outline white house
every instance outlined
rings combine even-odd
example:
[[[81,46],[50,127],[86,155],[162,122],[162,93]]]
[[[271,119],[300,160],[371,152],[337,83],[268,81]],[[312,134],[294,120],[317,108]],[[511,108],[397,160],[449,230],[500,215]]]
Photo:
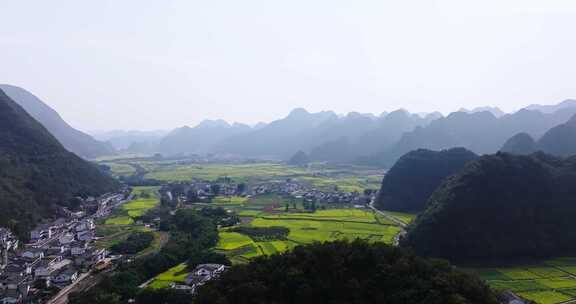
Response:
[[[78,233],[77,235],[77,239],[80,241],[84,241],[88,242],[93,240],[94,236],[94,235],[93,231],[89,231],[89,230],[87,231],[83,231]]]
[[[85,253],[88,248],[88,243],[86,242],[82,242],[78,241],[71,244],[70,245],[71,253],[73,256],[77,256],[82,255]]]
[[[71,267],[68,267],[53,277],[52,280],[55,283],[61,284],[72,283],[76,281],[78,277],[78,272],[75,268]]]
[[[44,256],[44,250],[40,248],[28,248],[30,249],[26,249],[22,254],[22,256],[26,258],[31,259],[43,258]]]
[[[66,245],[72,243],[75,239],[75,238],[74,234],[70,233],[66,233],[59,238],[59,243],[63,245]]]

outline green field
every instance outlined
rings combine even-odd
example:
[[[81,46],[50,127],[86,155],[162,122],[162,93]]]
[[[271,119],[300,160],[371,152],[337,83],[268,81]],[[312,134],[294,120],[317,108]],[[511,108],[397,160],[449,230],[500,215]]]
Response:
[[[169,287],[171,283],[176,282],[184,282],[187,276],[191,273],[187,271],[187,266],[184,262],[155,277],[153,281],[147,286],[155,289],[165,288]]]
[[[169,182],[176,181],[189,181],[193,180],[214,181],[224,177],[230,178],[235,182],[254,182],[275,180],[283,180],[289,178],[319,189],[327,191],[339,190],[349,192],[356,191],[360,192],[366,189],[379,189],[384,172],[377,170],[351,166],[343,167],[318,165],[311,170],[274,163],[224,164],[184,164],[180,161],[172,160],[146,160],[138,159],[132,160],[123,158],[116,160],[104,160],[100,163],[110,166],[112,173],[116,176],[128,176],[135,172],[135,166],[141,167],[147,171],[146,178]]]
[[[181,165],[177,164],[154,167],[152,172],[146,175],[147,178],[155,179],[165,181],[189,181],[193,179],[200,180],[207,180],[211,181],[216,180],[221,177],[229,177],[238,182],[244,182],[261,178],[270,178],[291,176],[305,174],[305,170],[298,168],[293,168],[271,163],[260,163],[256,164],[245,164],[229,165],[225,164]]]
[[[474,270],[494,288],[504,290],[509,290],[524,298],[543,304],[554,304],[576,299],[576,258],[558,258],[544,261],[533,265],[513,267],[485,268],[480,268]]]
[[[243,219],[243,225],[251,227],[270,227],[279,226],[288,228],[290,231],[286,240],[279,240],[263,242],[254,241],[249,236],[223,229],[220,233],[220,241],[216,248],[220,252],[224,253],[235,263],[244,263],[254,256],[267,255],[285,251],[301,244],[307,244],[317,241],[324,241],[361,238],[376,242],[379,241],[391,243],[395,235],[401,231],[400,227],[385,219],[377,216],[370,210],[346,208],[341,207],[334,209],[318,210],[314,213],[290,209],[286,212],[284,207],[286,202],[283,198],[272,195],[265,195],[242,200],[237,199],[235,204],[231,204],[228,200],[224,199],[215,200],[217,205],[225,208],[230,207]]]
[[[143,226],[129,225],[98,225],[96,230],[96,234],[100,239],[96,240],[96,245],[100,248],[109,248],[118,243],[126,239],[131,233],[138,232],[146,232],[151,230]]]
[[[112,216],[107,219],[105,223],[107,225],[130,225],[134,223],[134,219],[141,216],[145,213],[159,204],[159,200],[158,187],[134,187],[133,192],[134,198],[133,200],[122,205],[121,207],[114,210]]]
[[[132,192],[134,199],[113,210],[111,215],[101,224],[97,225],[96,235],[101,238],[96,243],[99,248],[109,248],[118,243],[126,239],[131,233],[138,232],[146,232],[152,230],[144,226],[135,224],[135,219],[145,213],[159,204],[159,196],[158,192],[159,187],[134,187]],[[166,236],[158,232],[154,232],[154,240],[150,246],[138,255],[142,255],[157,251],[162,245],[162,243]]]
[[[113,175],[117,177],[124,176],[129,176],[135,173],[136,172],[135,168],[131,165],[122,163],[108,162],[103,162],[102,164],[109,166]]]

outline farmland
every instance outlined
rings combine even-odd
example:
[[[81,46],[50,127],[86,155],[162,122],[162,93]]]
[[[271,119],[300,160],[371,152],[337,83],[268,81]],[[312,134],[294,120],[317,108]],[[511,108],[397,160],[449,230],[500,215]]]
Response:
[[[154,279],[148,286],[155,289],[165,288],[169,287],[171,283],[176,282],[183,282],[190,273],[187,270],[187,266],[184,262],[178,265],[161,274],[154,278]]]
[[[530,265],[510,267],[486,268],[479,268],[474,270],[494,288],[512,291],[518,295],[527,299],[543,304],[554,304],[576,299],[576,258],[556,258]]]
[[[127,239],[129,235],[135,232],[152,232],[154,236],[154,240],[149,248],[139,254],[145,254],[156,251],[161,247],[161,243],[165,240],[166,236],[159,232],[154,232],[149,228],[142,225],[135,224],[135,220],[149,210],[159,204],[159,199],[157,191],[159,187],[134,187],[132,194],[134,195],[133,200],[124,204],[120,207],[113,210],[111,216],[102,223],[98,224],[96,234],[100,238],[97,242],[97,246],[104,248],[109,248],[118,243]]]
[[[348,192],[356,191],[361,192],[365,189],[378,189],[383,176],[383,172],[369,168],[352,166],[330,166],[317,164],[308,169],[287,166],[282,164],[274,163],[221,164],[188,164],[182,161],[172,160],[165,160],[120,159],[116,160],[104,160],[100,163],[109,166],[114,176],[128,176],[134,173],[137,166],[147,171],[145,178],[158,180],[163,182],[184,181],[214,181],[224,177],[229,178],[236,182],[253,183],[277,179],[284,180],[289,178],[322,190],[333,190],[337,189]]]
[[[135,187],[133,190],[134,199],[131,201],[122,205],[121,207],[114,210],[112,216],[106,220],[105,225],[130,225],[134,223],[134,219],[144,214],[148,210],[153,208],[159,204],[159,199],[157,191],[159,187]]]
[[[346,208],[342,205],[314,212],[305,212],[301,209],[285,209],[285,200],[279,196],[270,195],[244,199],[233,199],[234,203],[225,198],[215,200],[215,204],[236,211],[241,218],[244,226],[260,228],[275,227],[285,227],[290,230],[285,240],[255,241],[246,235],[224,229],[220,233],[220,241],[215,250],[227,255],[235,263],[244,263],[254,256],[267,255],[285,251],[301,244],[307,244],[316,241],[326,241],[342,239],[352,239],[359,238],[390,243],[394,237],[401,229],[388,220],[376,216],[372,211],[361,209]]]

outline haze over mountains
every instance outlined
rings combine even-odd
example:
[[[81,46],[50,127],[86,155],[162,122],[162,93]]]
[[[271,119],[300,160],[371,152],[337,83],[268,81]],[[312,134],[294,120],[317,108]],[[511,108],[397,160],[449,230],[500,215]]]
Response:
[[[40,219],[53,215],[56,205],[74,207],[70,201],[75,195],[95,195],[110,191],[117,187],[116,181],[100,172],[95,165],[88,163],[73,153],[68,151],[37,121],[0,89],[0,157],[0,211],[0,227],[8,227],[21,234],[35,225]]]
[[[501,149],[510,138],[519,133],[524,133],[533,138],[540,138],[550,129],[564,123],[576,113],[576,100],[567,100],[555,105],[533,105],[512,114],[506,114],[496,107],[479,107],[471,110],[463,109],[445,116],[437,112],[426,114],[413,114],[403,109],[378,115],[351,112],[346,115],[339,115],[331,111],[310,113],[304,109],[295,109],[285,117],[266,124],[251,126],[239,123],[230,124],[223,120],[206,120],[194,127],[186,126],[169,131],[127,131],[93,132],[94,138],[71,127],[52,109],[31,93],[21,88],[8,85],[0,85],[18,103],[49,130],[67,149],[85,158],[90,158],[122,152],[151,154],[158,153],[168,156],[212,153],[247,158],[263,158],[275,160],[287,160],[299,151],[305,152],[310,161],[325,161],[337,163],[350,163],[386,167],[392,166],[399,157],[408,152],[417,149],[441,150],[456,147],[463,147],[477,154],[495,153]]]
[[[4,84],[0,84],[0,89],[14,101],[24,108],[27,112],[45,127],[53,135],[63,144],[66,149],[80,156],[87,158],[94,158],[100,156],[115,154],[114,148],[106,143],[97,141],[87,134],[75,129],[63,120],[58,113],[37,97],[23,88]]]
[[[531,106],[532,110],[523,109],[511,114],[506,114],[495,107],[484,107],[452,113],[445,117],[438,113],[431,113],[424,116],[399,110],[377,116],[369,114],[352,113],[342,116],[330,111],[310,113],[303,109],[295,109],[286,117],[267,124],[253,127],[239,123],[231,124],[221,120],[205,121],[194,127],[187,126],[173,130],[161,139],[148,142],[141,151],[132,145],[133,152],[157,152],[167,155],[180,155],[208,153],[254,158],[264,158],[280,160],[286,160],[299,151],[305,152],[311,161],[325,161],[339,163],[350,163],[391,167],[399,157],[410,151],[421,148],[435,150],[449,149],[455,147],[463,147],[477,154],[496,153],[509,138],[521,132],[537,137],[541,136],[551,128],[563,123],[576,113],[576,103],[566,101],[554,106]],[[547,109],[542,113],[539,108]]]
[[[576,154],[576,125],[576,114],[567,122],[554,127],[547,131],[543,136],[536,140],[528,134],[524,133],[519,133],[508,140],[501,149],[502,152],[506,152],[514,154],[525,155],[531,154],[537,151],[541,151],[553,155],[563,157],[571,156]]]

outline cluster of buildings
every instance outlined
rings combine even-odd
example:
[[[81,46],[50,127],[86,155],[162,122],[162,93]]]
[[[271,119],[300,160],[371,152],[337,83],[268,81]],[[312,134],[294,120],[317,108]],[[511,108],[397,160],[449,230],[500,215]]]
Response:
[[[313,189],[314,190],[305,191],[301,196],[304,201],[311,202],[333,204],[345,204],[360,205],[364,205],[368,204],[371,200],[374,194],[368,194],[353,192],[345,192],[341,191],[333,192],[329,192],[321,191]]]
[[[185,279],[184,284],[180,284],[172,283],[171,288],[180,290],[187,291],[193,294],[197,291],[199,287],[203,285],[207,282],[219,276],[226,270],[226,266],[219,264],[199,264],[189,276]]]
[[[93,269],[101,267],[107,263],[107,250],[98,248],[94,245],[95,235],[95,228],[94,219],[103,214],[107,214],[107,209],[112,208],[125,198],[125,194],[108,194],[98,199],[98,210],[93,216],[85,216],[83,212],[75,213],[70,213],[66,216],[38,226],[30,232],[30,243],[22,244],[8,229],[0,228],[0,246],[2,259],[0,263],[0,303],[26,303],[37,297],[45,290],[52,287],[61,288],[73,283],[78,279],[80,275]]]
[[[272,193],[282,195],[291,195],[295,193],[305,192],[305,188],[302,184],[289,180],[285,181],[272,181],[263,183],[253,186],[250,190],[250,194],[253,195],[268,194]]]

